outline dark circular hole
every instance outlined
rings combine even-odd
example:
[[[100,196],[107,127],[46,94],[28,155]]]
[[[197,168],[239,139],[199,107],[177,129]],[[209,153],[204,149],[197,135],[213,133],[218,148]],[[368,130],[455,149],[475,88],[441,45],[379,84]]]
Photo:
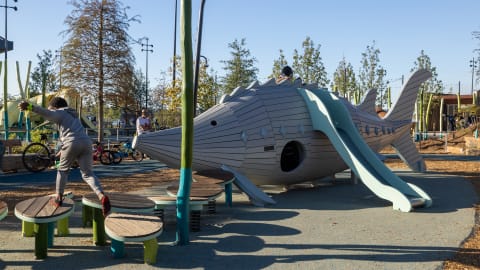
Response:
[[[216,126],[217,124],[218,123],[214,120],[212,120],[211,123],[212,126]]]

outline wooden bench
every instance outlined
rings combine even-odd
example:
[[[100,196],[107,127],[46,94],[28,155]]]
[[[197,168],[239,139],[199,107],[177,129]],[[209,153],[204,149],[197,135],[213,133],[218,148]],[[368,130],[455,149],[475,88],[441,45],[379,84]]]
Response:
[[[192,176],[194,181],[199,183],[208,184],[218,184],[224,188],[225,196],[225,203],[228,207],[232,207],[232,184],[236,177],[230,172],[219,169],[213,169],[211,170],[206,170],[198,171],[194,172]]]
[[[15,216],[21,220],[22,220],[22,224],[33,224],[35,235],[35,247],[34,252],[37,259],[43,259],[47,257],[47,248],[53,246],[53,232],[56,221],[67,219],[74,212],[74,202],[68,198],[64,198],[62,206],[56,207],[51,202],[52,196],[44,196],[42,197],[36,197],[18,203],[15,207]]]
[[[93,243],[100,246],[106,245],[105,229],[104,226],[105,219],[102,213],[102,205],[97,195],[93,193],[90,193],[83,196],[82,201],[83,206],[82,211],[82,218],[84,226],[85,226],[87,222],[92,222],[93,232]],[[134,213],[152,213],[155,207],[155,203],[143,196],[131,194],[117,193],[108,193],[106,194],[109,198],[111,206],[111,212]]]
[[[8,212],[8,206],[6,202],[2,201],[0,201],[0,220],[1,220],[7,216]]]
[[[190,230],[194,232],[200,231],[200,226],[201,212],[204,205],[208,204],[208,198],[202,197],[190,197]],[[155,202],[155,212],[161,219],[165,225],[165,209],[170,206],[176,208],[177,199],[175,197],[167,196],[151,196],[147,198]]]
[[[144,262],[148,264],[155,264],[158,250],[158,243],[156,237],[162,233],[163,229],[163,224],[158,216],[142,215],[123,213],[112,213],[107,216],[105,220],[105,232],[111,239],[111,250],[114,257],[119,258],[124,257],[125,254],[124,249],[124,242],[143,242],[144,250]]]

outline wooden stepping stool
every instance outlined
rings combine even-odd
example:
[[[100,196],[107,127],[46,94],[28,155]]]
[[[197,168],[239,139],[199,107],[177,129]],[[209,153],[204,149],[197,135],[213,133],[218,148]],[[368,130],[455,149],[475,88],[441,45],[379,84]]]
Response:
[[[220,185],[216,184],[204,184],[196,182],[192,182],[190,192],[190,197],[200,197],[208,199],[208,208],[207,213],[212,214],[216,212],[215,205],[215,199],[222,195],[224,189]],[[173,185],[167,187],[166,191],[169,196],[176,197],[179,187],[178,185]]]
[[[199,171],[194,172],[192,176],[194,181],[201,184],[218,184],[224,188],[225,196],[225,203],[228,207],[232,207],[232,184],[235,179],[235,177],[233,173],[219,169],[213,169],[209,170],[205,170]]]
[[[209,202],[208,198],[202,197],[190,197],[190,230],[194,232],[200,231],[200,223],[201,213],[203,206],[208,204]],[[175,197],[167,196],[151,196],[147,198],[155,202],[155,211],[157,215],[161,218],[162,222],[164,222],[164,211],[168,206],[172,206],[176,207],[176,203],[177,199]]]
[[[44,196],[29,199],[16,204],[15,209],[15,216],[23,221],[21,223],[29,226],[32,225],[35,236],[35,247],[34,252],[37,259],[43,259],[47,257],[47,248],[53,246],[53,229],[56,222],[68,218],[74,211],[74,201],[66,197],[63,201],[62,206],[56,207],[51,202],[52,196]],[[68,221],[66,223],[68,226]]]
[[[111,239],[111,250],[114,257],[119,258],[124,257],[125,254],[124,249],[124,242],[143,242],[144,250],[144,262],[148,264],[155,264],[158,250],[158,243],[156,237],[162,233],[163,229],[163,224],[158,216],[146,215],[142,215],[123,213],[110,213],[105,219],[105,232]]]

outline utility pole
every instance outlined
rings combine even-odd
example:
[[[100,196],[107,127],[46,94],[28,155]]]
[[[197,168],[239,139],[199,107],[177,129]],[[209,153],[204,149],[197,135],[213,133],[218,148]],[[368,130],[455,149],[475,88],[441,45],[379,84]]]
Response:
[[[154,47],[153,46],[152,44],[149,44],[149,38],[147,37],[145,37],[146,43],[141,43],[142,48],[141,52],[145,51],[146,53],[146,72],[145,91],[145,109],[148,109],[148,53],[151,52],[153,53],[153,49],[149,49]],[[145,50],[144,48],[145,46]]]
[[[474,79],[475,69],[477,66],[475,65],[479,62],[475,60],[475,59],[474,57],[471,61],[470,59],[470,66],[472,69],[472,76],[471,89],[471,93],[473,96],[474,88]]]

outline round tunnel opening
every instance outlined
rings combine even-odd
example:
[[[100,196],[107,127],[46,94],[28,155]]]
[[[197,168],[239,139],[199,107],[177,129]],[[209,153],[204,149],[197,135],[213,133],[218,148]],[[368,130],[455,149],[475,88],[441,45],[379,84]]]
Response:
[[[291,171],[295,169],[300,165],[304,158],[304,151],[302,146],[299,142],[295,141],[289,141],[284,147],[281,154],[281,167],[282,171],[287,172]]]

